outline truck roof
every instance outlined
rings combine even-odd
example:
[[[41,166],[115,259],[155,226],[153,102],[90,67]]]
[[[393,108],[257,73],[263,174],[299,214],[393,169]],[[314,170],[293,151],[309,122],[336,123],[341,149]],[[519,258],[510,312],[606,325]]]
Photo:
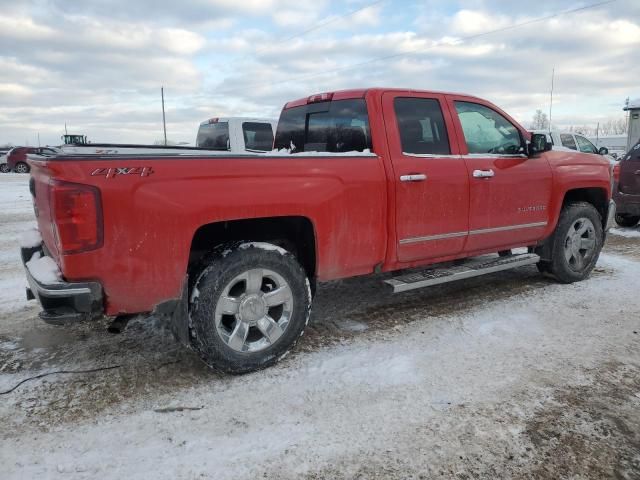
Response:
[[[394,88],[375,87],[371,88],[350,89],[319,93],[285,103],[284,109],[292,108],[316,101],[330,100],[339,100],[359,98],[364,98],[367,93],[400,92],[410,92],[423,94],[446,95],[455,95],[464,96],[472,99],[477,97],[462,93],[426,90],[407,88]]]
[[[267,118],[245,117],[239,117],[233,116],[235,117],[214,117],[204,121],[200,123],[200,126],[211,124],[211,123],[228,122],[233,120],[238,121],[245,121],[265,123],[277,123],[277,119]]]

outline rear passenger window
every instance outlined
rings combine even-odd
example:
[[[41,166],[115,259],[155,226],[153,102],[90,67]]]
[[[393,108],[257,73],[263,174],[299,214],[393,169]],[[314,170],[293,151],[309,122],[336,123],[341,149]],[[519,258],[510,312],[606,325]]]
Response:
[[[197,136],[196,142],[196,146],[206,148],[221,150],[230,150],[229,127],[228,122],[219,122],[216,120],[209,123],[204,123],[200,125]]]
[[[439,100],[418,98],[399,97],[394,100],[394,111],[397,119],[403,154],[424,154],[445,155],[450,154],[449,141]]]
[[[258,122],[243,122],[242,127],[245,146],[246,150],[271,151],[273,146],[273,132],[271,124]]]
[[[575,141],[573,135],[567,134],[560,134],[560,137],[562,145],[566,148],[571,148],[569,149],[577,150],[577,146]]]

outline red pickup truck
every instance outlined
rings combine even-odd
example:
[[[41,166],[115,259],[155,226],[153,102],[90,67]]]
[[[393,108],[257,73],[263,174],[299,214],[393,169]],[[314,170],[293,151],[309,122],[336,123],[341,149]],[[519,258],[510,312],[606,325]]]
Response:
[[[385,280],[395,292],[535,263],[541,270],[565,283],[583,280],[593,270],[616,209],[611,200],[611,173],[609,163],[598,155],[550,150],[544,135],[530,134],[502,110],[482,99],[465,95],[410,90],[377,88],[324,93],[285,104],[275,134],[275,151],[264,155],[239,154],[220,156],[136,155],[65,155],[31,158],[31,190],[42,241],[22,246],[30,288],[26,294],[43,305],[42,319],[54,323],[147,312],[170,319],[178,340],[192,347],[209,365],[233,373],[247,372],[273,364],[295,344],[308,322],[316,282],[421,267]],[[527,253],[510,254],[517,247],[528,247]]]

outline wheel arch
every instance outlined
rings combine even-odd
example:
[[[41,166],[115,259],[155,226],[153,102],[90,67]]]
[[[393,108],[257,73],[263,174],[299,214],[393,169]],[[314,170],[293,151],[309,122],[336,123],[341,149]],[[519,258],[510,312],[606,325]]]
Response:
[[[317,244],[315,226],[310,218],[303,216],[284,216],[280,217],[264,217],[214,222],[202,225],[194,232],[191,243],[188,267],[189,273],[199,267],[203,258],[217,246],[234,241],[243,241],[266,242],[279,246],[292,253],[298,259],[311,281],[315,278],[317,270]]]
[[[609,204],[608,192],[605,188],[597,187],[588,187],[584,188],[574,188],[565,192],[560,212],[568,203],[585,202],[593,205],[601,216],[603,229],[606,225],[607,216]]]
[[[593,186],[591,187],[579,187],[566,190],[562,198],[562,202],[557,207],[553,229],[545,240],[535,248],[535,252],[540,256],[542,260],[547,261],[553,256],[553,240],[555,236],[555,232],[562,212],[568,204],[579,202],[585,202],[594,206],[600,215],[603,228],[606,227],[608,208],[609,204],[608,197],[608,192],[606,188]]]

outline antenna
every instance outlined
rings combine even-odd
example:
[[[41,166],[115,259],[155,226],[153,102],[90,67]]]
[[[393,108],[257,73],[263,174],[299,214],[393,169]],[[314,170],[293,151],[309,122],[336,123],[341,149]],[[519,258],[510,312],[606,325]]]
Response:
[[[164,144],[166,147],[167,143],[166,125],[165,114],[164,95],[163,86],[161,88],[162,109],[163,124],[164,138]]]
[[[67,129],[67,125],[65,121],[65,135],[68,135]]]
[[[551,127],[552,115],[553,98],[554,84],[554,80],[555,68],[554,66],[552,70],[551,85],[550,98],[549,119],[549,132],[551,132],[552,126]]]

